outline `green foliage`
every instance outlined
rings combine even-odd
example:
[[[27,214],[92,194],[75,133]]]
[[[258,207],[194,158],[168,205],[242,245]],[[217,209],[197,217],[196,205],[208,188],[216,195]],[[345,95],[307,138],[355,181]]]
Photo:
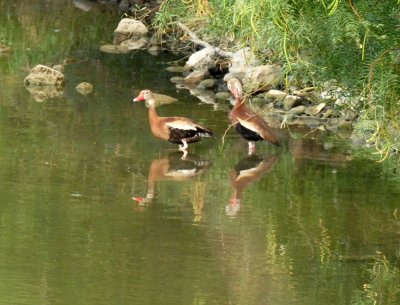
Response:
[[[287,84],[301,85],[310,84],[317,85],[327,80],[334,79],[353,91],[353,95],[364,95],[366,104],[359,104],[359,110],[364,109],[368,120],[380,117],[379,125],[386,126],[387,122],[398,116],[400,86],[399,85],[400,31],[400,8],[399,1],[384,1],[372,0],[360,1],[322,0],[318,1],[310,0],[299,1],[293,0],[208,0],[192,0],[171,1],[167,0],[163,2],[154,24],[164,30],[178,19],[190,25],[200,22],[196,19],[199,3],[209,3],[211,9],[207,20],[200,20],[208,26],[195,27],[209,36],[212,35],[220,39],[235,42],[237,47],[250,46],[264,61],[282,64],[287,76]],[[383,142],[391,140],[380,133],[380,138]]]

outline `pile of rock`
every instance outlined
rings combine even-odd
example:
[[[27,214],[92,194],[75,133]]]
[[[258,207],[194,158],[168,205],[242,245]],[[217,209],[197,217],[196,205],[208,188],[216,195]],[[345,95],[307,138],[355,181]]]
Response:
[[[134,50],[146,49],[150,44],[149,39],[147,36],[149,31],[145,25],[141,21],[129,18],[122,18],[117,27],[114,31],[114,40],[112,44],[104,45],[100,47],[100,51],[107,53],[112,53],[116,54],[123,53],[123,54],[128,53]]]
[[[52,67],[44,66],[46,65],[39,64],[32,69],[29,74],[24,80],[24,84],[27,89],[31,94],[37,102],[42,102],[46,100],[58,97],[62,95],[64,91],[65,81],[65,77],[63,73],[64,65],[56,65]],[[76,90],[83,95],[90,93],[93,89],[93,86],[89,83],[83,82],[77,85]]]

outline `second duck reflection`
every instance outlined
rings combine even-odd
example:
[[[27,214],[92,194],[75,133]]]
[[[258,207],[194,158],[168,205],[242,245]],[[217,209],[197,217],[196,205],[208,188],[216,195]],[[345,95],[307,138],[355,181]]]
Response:
[[[144,197],[131,197],[136,201],[139,206],[143,207],[149,205],[155,196],[156,183],[163,180],[186,181],[198,176],[207,171],[212,165],[212,161],[203,159],[196,155],[192,154],[185,154],[181,152],[173,152],[165,157],[153,160],[149,168],[147,183],[147,191],[143,191]],[[250,155],[240,160],[230,171],[228,179],[232,189],[232,195],[225,208],[226,215],[231,216],[236,216],[240,209],[242,204],[242,196],[246,188],[260,179],[274,168],[279,159],[279,154],[272,155]],[[200,216],[203,205],[203,201],[194,208],[196,216]]]

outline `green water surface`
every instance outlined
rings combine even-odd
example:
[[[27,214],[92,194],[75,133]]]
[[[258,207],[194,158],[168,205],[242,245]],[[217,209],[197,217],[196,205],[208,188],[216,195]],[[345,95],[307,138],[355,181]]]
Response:
[[[247,157],[247,144],[231,129],[223,136],[229,124],[227,118],[228,101],[221,103],[220,107],[202,103],[185,89],[178,89],[169,80],[174,74],[164,71],[169,62],[183,57],[165,52],[155,58],[145,51],[122,55],[100,53],[99,46],[111,42],[120,15],[109,7],[97,5],[87,12],[77,9],[71,1],[0,1],[0,44],[11,46],[14,53],[0,57],[0,304],[108,304],[186,304],[271,304],[280,305],[399,304],[399,232],[399,209],[400,181],[395,160],[377,163],[357,155],[351,149],[347,140],[340,140],[325,133],[303,133],[286,129],[276,130],[282,142],[280,149],[264,143],[257,145],[258,161]],[[217,137],[194,144],[186,161],[181,160],[174,145],[155,139],[149,130],[146,106],[130,102],[144,88],[179,98],[178,102],[157,108],[160,115],[179,115],[193,118],[213,129]],[[66,88],[56,97],[39,101],[23,86],[23,80],[35,64],[52,65],[62,63],[70,57],[78,61],[65,66]],[[190,179],[174,179],[163,172],[163,168],[185,169],[193,164],[202,169]],[[264,169],[243,182],[235,182],[239,170],[263,162]],[[94,91],[84,97],[74,89],[82,81],[93,83]],[[145,197],[153,189],[153,198],[138,203],[131,197]]]

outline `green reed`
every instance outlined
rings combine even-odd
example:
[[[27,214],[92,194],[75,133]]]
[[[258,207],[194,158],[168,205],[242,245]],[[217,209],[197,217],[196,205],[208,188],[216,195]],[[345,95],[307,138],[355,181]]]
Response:
[[[380,127],[373,141],[381,154],[380,159],[399,150],[388,129],[398,117],[400,85],[399,80],[400,34],[398,30],[400,23],[400,5],[398,1],[385,1],[371,0],[361,1],[323,0],[319,1],[273,0],[182,0],[178,1],[164,0],[154,22],[162,30],[173,27],[174,22],[178,20],[193,26],[197,32],[208,37],[214,37],[215,42],[226,41],[235,43],[235,47],[250,46],[253,50],[264,62],[277,63],[282,65],[286,74],[286,87],[292,86],[319,85],[328,80],[334,79],[352,92],[354,97],[352,102],[361,113],[360,121],[375,120]],[[203,4],[208,6],[208,15],[198,13]]]

